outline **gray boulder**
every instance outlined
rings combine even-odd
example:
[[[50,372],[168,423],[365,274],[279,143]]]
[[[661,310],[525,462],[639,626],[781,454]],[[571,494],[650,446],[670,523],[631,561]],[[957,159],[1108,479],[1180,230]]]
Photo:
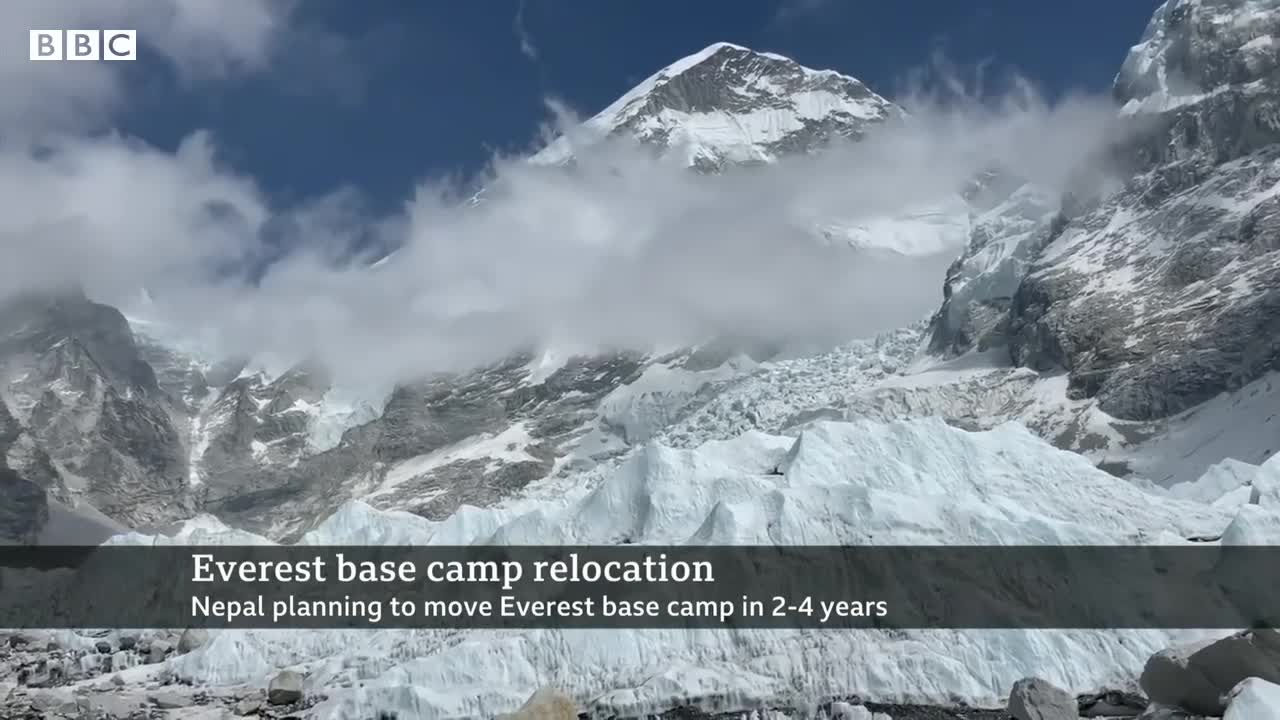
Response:
[[[179,640],[177,648],[179,653],[183,654],[191,652],[207,644],[209,638],[209,634],[207,630],[196,628],[185,629]]]
[[[1226,695],[1242,680],[1252,677],[1280,684],[1280,632],[1268,628],[1243,632],[1218,640],[1171,648],[1155,654],[1148,660],[1140,679],[1141,686],[1153,702],[1182,708],[1193,713],[1220,717],[1227,708]]]
[[[1007,708],[1009,714],[1018,720],[1073,720],[1078,717],[1078,709],[1076,699],[1067,692],[1042,679],[1033,677],[1021,679],[1014,684],[1011,690]]]
[[[269,684],[267,698],[269,705],[287,705],[295,703],[301,700],[303,696],[303,676],[297,672],[286,670],[277,674]]]
[[[172,650],[172,646],[168,642],[156,639],[150,642],[147,652],[147,663],[152,664],[163,662],[168,656]]]

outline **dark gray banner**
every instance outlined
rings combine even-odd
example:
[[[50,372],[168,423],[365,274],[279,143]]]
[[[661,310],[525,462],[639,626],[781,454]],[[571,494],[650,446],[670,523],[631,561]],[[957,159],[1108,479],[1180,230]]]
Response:
[[[545,627],[578,628],[1214,628],[1275,627],[1280,615],[1280,547],[1198,546],[1176,547],[669,547],[626,545],[603,547],[301,547],[0,547],[0,628],[168,628],[522,628]]]

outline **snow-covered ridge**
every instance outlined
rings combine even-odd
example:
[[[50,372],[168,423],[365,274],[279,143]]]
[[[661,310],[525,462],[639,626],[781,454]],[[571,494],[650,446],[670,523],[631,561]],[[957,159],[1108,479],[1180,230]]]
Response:
[[[1119,481],[1078,455],[1055,449],[1012,423],[986,432],[965,432],[934,419],[903,422],[818,423],[795,439],[754,432],[682,451],[653,443],[640,448],[586,493],[518,507],[466,508],[439,523],[351,502],[301,540],[310,544],[607,544],[627,541],[644,544],[941,544],[1174,544],[1223,534],[1242,542],[1280,542],[1280,460],[1233,474],[1259,489],[1251,504],[1203,502],[1236,488],[1219,478],[1179,497]],[[690,697],[718,697],[742,707],[761,700],[811,698],[855,692],[869,699],[993,704],[1014,680],[1032,674],[1083,692],[1136,674],[1150,654],[1181,638],[1161,631],[938,631],[905,633],[808,631],[539,631],[220,632],[202,649],[169,661],[170,669],[195,683],[259,684],[278,667],[299,667],[330,699],[315,708],[316,718],[362,718],[387,710],[414,717],[478,717],[513,710],[539,685],[562,686],[591,710],[631,714],[660,709]],[[171,537],[124,536],[115,543],[267,542],[201,519]]]
[[[1157,113],[1193,104],[1229,91],[1233,88],[1257,89],[1257,82],[1280,66],[1274,38],[1280,28],[1280,3],[1275,0],[1168,0],[1155,11],[1139,43],[1132,47],[1116,79],[1117,94],[1125,102],[1122,114]]]
[[[722,42],[676,61],[645,79],[603,110],[533,156],[530,161],[537,164],[559,164],[573,157],[575,147],[626,131],[642,142],[654,143],[682,153],[688,165],[773,161],[782,149],[792,151],[833,134],[849,134],[865,124],[881,121],[897,109],[853,78],[832,71],[807,68],[786,57]]]

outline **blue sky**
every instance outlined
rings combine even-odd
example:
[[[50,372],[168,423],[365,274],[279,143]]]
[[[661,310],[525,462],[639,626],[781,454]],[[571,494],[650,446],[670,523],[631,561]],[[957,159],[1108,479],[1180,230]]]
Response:
[[[192,90],[172,76],[153,71],[166,65],[138,63],[132,67],[131,111],[117,117],[118,129],[170,150],[195,128],[211,129],[221,157],[237,169],[254,177],[274,200],[288,203],[346,186],[357,187],[377,211],[403,204],[417,180],[476,173],[494,151],[515,152],[530,145],[548,118],[544,100],[554,96],[585,115],[594,113],[643,78],[672,61],[721,40],[785,54],[811,67],[838,69],[890,97],[937,53],[969,72],[984,62],[998,74],[1015,68],[1052,97],[1068,91],[1105,92],[1128,47],[1136,42],[1157,3],[1153,0],[1076,0],[1066,3],[1019,0],[790,0],[655,0],[643,3],[525,0],[487,0],[473,3],[402,0],[308,0],[299,11],[312,33],[269,72]]]

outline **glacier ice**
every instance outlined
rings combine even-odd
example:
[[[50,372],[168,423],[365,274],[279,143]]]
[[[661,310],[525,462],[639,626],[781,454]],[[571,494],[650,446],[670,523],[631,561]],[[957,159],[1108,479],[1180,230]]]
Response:
[[[301,540],[313,544],[617,543],[816,544],[1084,544],[1179,543],[1190,537],[1218,536],[1231,526],[1235,542],[1280,541],[1278,525],[1263,520],[1256,505],[1239,508],[1179,497],[1120,481],[1075,454],[1055,449],[1016,423],[972,433],[930,419],[895,422],[821,422],[792,438],[752,432],[692,449],[675,449],[653,442],[636,449],[586,494],[486,509],[468,507],[440,522],[351,502]],[[1151,653],[1199,634],[1158,631],[940,630],[920,631],[705,630],[311,631],[218,631],[207,646],[168,661],[170,671],[192,683],[263,684],[275,668],[299,668],[329,698],[314,709],[322,718],[358,718],[383,710],[422,718],[487,716],[516,709],[537,686],[560,686],[596,712],[641,713],[697,698],[726,707],[781,700],[803,705],[815,698],[848,693],[883,701],[999,703],[1013,680],[1033,674],[1075,691],[1087,691],[1133,678]],[[121,536],[114,542],[267,542],[203,516],[169,537]]]
[[[1222,720],[1280,720],[1280,686],[1257,677],[1250,677],[1239,683],[1230,693],[1230,702]]]

